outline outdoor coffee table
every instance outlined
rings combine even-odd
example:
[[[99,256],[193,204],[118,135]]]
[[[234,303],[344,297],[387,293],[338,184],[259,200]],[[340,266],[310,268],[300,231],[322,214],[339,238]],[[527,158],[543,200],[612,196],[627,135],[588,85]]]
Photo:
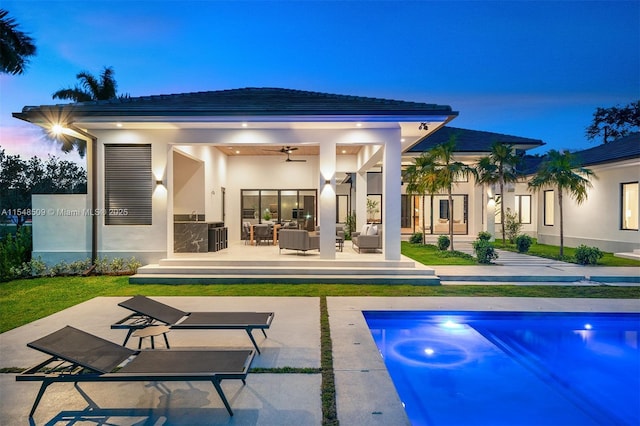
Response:
[[[132,335],[134,337],[138,337],[139,339],[138,349],[141,349],[143,339],[149,337],[151,342],[151,348],[155,350],[155,344],[154,340],[155,336],[163,335],[165,342],[166,348],[169,349],[170,348],[167,336],[167,334],[170,330],[170,326],[159,325],[154,326],[149,326],[142,328],[136,330]]]

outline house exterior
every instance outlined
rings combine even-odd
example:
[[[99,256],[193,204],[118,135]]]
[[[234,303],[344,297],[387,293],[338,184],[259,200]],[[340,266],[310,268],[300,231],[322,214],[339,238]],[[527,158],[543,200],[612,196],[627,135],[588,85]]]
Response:
[[[244,239],[243,223],[254,225],[269,221],[309,230],[320,229],[320,259],[335,259],[335,225],[356,217],[356,231],[371,221],[384,228],[382,250],[386,261],[400,260],[400,238],[419,231],[432,236],[449,233],[448,219],[454,220],[454,235],[471,240],[482,230],[498,235],[500,218],[493,201],[497,197],[516,213],[523,224],[522,231],[550,244],[558,244],[557,196],[552,189],[535,194],[529,191],[526,180],[507,187],[506,194],[497,194],[497,189],[475,184],[473,176],[455,184],[453,211],[449,213],[445,193],[423,197],[407,194],[401,178],[402,168],[412,163],[415,157],[455,135],[457,143],[456,159],[472,165],[488,154],[494,141],[510,144],[519,154],[545,144],[540,140],[446,126],[458,115],[450,106],[273,88],[249,88],[241,89],[155,96],[44,106],[28,106],[14,116],[49,130],[58,125],[66,135],[88,141],[88,193],[79,195],[33,195],[33,220],[33,256],[42,258],[47,264],[95,257],[133,257],[146,264],[176,257],[186,252],[211,252]],[[599,177],[583,206],[575,206],[570,199],[565,202],[565,245],[589,244],[607,251],[630,251],[638,247],[638,176],[640,151],[637,134],[611,144],[580,152],[584,165],[593,169]],[[542,159],[533,157],[531,173]],[[223,234],[225,243],[212,245]]]
[[[582,244],[597,247],[606,252],[631,252],[640,249],[640,235],[638,224],[640,205],[639,197],[640,165],[640,133],[634,133],[612,142],[574,153],[582,166],[593,171],[597,178],[590,180],[593,186],[588,191],[587,201],[580,205],[566,195],[563,200],[564,220],[564,242],[566,246],[575,247]],[[538,214],[537,233],[538,242],[555,245],[559,245],[559,217],[558,196],[556,188],[546,188],[537,195]]]
[[[400,260],[400,220],[401,160],[403,152],[457,116],[450,106],[272,88],[247,88],[242,89],[131,98],[58,105],[28,106],[13,116],[47,129],[60,128],[66,135],[88,141],[88,194],[72,196],[34,196],[32,209],[46,213],[33,218],[34,255],[49,263],[93,257],[135,257],[145,264],[174,256],[188,237],[191,248],[202,249],[203,224],[225,224],[229,243],[241,240],[243,221],[262,222],[267,209],[276,222],[292,222],[306,229],[320,228],[320,258],[335,259],[335,224],[346,208],[355,213],[358,227],[365,225],[368,172],[377,171],[375,183],[385,195],[379,210],[385,226],[383,246],[384,259]],[[342,205],[344,186],[357,187],[346,207]]]

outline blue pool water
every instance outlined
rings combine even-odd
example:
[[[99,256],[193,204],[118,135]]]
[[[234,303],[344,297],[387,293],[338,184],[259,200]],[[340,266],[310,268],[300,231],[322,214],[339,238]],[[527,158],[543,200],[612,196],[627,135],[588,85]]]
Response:
[[[413,426],[432,425],[536,425],[640,425],[640,314],[474,312],[390,311],[368,311],[363,314]]]

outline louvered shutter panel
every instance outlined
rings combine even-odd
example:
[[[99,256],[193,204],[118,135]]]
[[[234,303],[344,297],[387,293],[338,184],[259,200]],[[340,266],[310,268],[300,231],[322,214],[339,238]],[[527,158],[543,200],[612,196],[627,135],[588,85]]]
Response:
[[[152,197],[153,189],[151,145],[147,144],[124,145],[120,144],[105,145],[105,225],[152,225]]]

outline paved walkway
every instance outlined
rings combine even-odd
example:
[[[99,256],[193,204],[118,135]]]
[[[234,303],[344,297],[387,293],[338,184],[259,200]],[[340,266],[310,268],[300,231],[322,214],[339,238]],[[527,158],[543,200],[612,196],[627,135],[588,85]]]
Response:
[[[462,284],[481,284],[485,285],[490,283],[501,284],[528,285],[603,285],[626,286],[640,286],[640,267],[620,267],[586,266],[497,249],[499,258],[492,265],[462,266],[432,266],[443,285]],[[474,253],[470,242],[456,242],[455,250],[470,254]]]

